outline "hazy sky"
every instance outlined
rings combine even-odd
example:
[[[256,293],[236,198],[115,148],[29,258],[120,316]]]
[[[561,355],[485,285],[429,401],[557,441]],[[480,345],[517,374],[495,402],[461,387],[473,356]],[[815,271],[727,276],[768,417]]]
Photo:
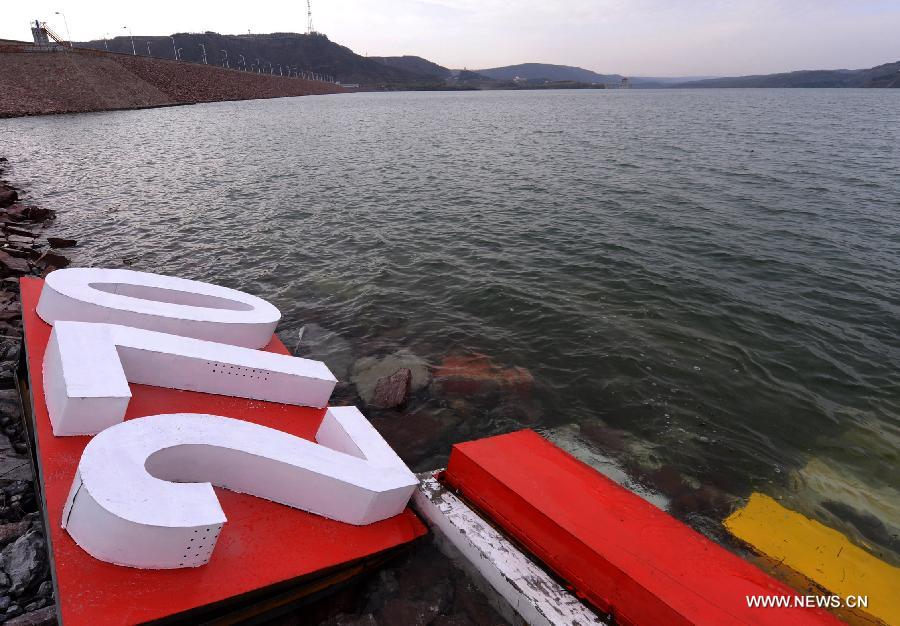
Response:
[[[860,68],[900,60],[900,0],[354,0],[313,0],[314,27],[362,55],[419,55],[449,67],[474,69],[525,62],[540,62],[577,65],[603,73],[664,76],[687,75],[731,75],[785,71],[808,68]],[[255,2],[160,0],[141,2],[90,0],[3,0],[0,4],[0,38],[31,40],[28,20],[47,19],[64,34],[65,24],[56,11],[63,10],[75,41],[125,33],[122,26],[129,25],[135,35],[211,30],[223,33],[305,31],[305,1],[260,0]]]

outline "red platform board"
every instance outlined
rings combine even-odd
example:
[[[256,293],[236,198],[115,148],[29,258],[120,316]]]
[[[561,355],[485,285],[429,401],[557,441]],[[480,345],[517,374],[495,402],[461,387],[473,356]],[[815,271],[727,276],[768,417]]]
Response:
[[[604,612],[613,614],[617,623],[631,625],[836,624],[841,622],[822,609],[748,608],[746,595],[799,595],[794,591],[578,460],[530,430],[454,445],[444,479],[573,587],[577,594]]]
[[[63,626],[140,623],[169,618],[176,614],[227,602],[237,596],[248,599],[259,598],[265,589],[285,589],[410,542],[428,532],[410,509],[398,516],[369,526],[357,527],[327,519],[266,500],[217,488],[216,493],[228,518],[209,563],[204,567],[174,570],[142,570],[112,565],[95,559],[81,549],[60,526],[62,510],[82,452],[90,437],[54,437],[43,394],[42,364],[51,329],[35,312],[43,280],[22,278],[21,289],[28,369],[30,376],[35,442],[59,607]],[[134,384],[126,419],[161,413],[180,412],[208,413],[246,420],[313,440],[325,409],[315,409]],[[265,350],[289,354],[275,336]]]

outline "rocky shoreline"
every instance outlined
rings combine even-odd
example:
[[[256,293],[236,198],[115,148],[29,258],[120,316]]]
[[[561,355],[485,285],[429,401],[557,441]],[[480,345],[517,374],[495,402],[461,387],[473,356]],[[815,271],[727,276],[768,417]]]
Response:
[[[4,434],[0,438],[0,622],[14,626],[31,626],[56,624],[55,600],[40,503],[34,481],[34,475],[15,377],[23,333],[18,289],[20,276],[40,276],[69,264],[69,259],[56,250],[77,245],[74,240],[43,236],[42,232],[56,217],[52,210],[32,205],[23,199],[24,192],[10,184],[4,177],[9,165],[6,157],[0,157],[0,285],[0,425]]]

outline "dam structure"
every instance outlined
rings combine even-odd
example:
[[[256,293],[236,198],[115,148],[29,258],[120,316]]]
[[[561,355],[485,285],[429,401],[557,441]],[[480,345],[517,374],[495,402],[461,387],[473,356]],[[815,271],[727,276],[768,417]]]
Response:
[[[37,22],[32,27],[35,43],[0,39],[0,118],[53,114],[148,108],[211,102],[343,93],[345,89],[331,82],[303,77],[248,72],[225,67],[131,54],[127,54],[74,47]]]

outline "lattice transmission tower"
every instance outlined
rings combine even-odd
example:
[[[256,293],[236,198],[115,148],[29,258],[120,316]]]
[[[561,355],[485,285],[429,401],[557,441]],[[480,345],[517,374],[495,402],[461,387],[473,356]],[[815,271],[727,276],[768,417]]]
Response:
[[[312,34],[316,31],[314,31],[312,16],[311,7],[311,0],[307,0],[307,34]]]

